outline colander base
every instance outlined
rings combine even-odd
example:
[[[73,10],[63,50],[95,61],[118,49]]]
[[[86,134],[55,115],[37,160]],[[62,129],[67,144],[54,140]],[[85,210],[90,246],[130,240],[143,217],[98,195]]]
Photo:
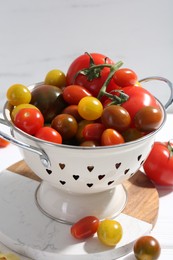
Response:
[[[35,200],[38,207],[45,215],[59,222],[67,224],[72,224],[84,217],[89,215],[93,215],[97,217],[101,220],[107,218],[113,218],[120,214],[125,207],[127,202],[127,194],[126,190],[122,184],[120,184],[111,189],[102,192],[89,194],[76,194],[69,192],[63,191],[54,187],[47,182],[46,181],[42,181],[37,188],[35,194]]]

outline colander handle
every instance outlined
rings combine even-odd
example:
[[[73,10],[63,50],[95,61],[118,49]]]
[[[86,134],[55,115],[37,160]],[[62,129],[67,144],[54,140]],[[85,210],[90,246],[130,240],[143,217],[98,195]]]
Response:
[[[14,137],[7,134],[1,131],[0,132],[0,137],[21,148],[28,150],[28,151],[36,153],[40,158],[40,160],[44,167],[49,168],[51,165],[50,161],[46,153],[41,149],[40,148],[29,145],[14,138]],[[2,124],[6,126],[11,130],[11,128],[8,124],[4,119],[0,118],[0,124]]]
[[[164,106],[166,110],[172,103],[173,101],[173,86],[172,82],[167,79],[167,78],[155,76],[153,76],[151,77],[144,78],[138,81],[141,83],[143,82],[156,81],[154,80],[165,82],[168,86],[170,90],[170,94],[169,98]]]

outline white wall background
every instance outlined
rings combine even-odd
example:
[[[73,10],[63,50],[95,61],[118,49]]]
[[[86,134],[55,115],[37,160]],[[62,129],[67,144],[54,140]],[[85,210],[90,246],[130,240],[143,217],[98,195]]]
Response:
[[[55,68],[61,69],[65,72],[73,59],[82,54],[86,51],[91,52],[99,52],[104,54],[116,61],[123,60],[126,67],[129,67],[135,70],[140,78],[156,75],[166,77],[173,81],[173,4],[173,0],[68,0],[0,0],[0,111],[5,101],[6,90],[11,85],[15,83],[29,84],[35,82],[41,81],[49,70]],[[165,103],[169,92],[165,90],[165,85],[161,86],[157,83],[154,87],[154,94]],[[168,111],[173,111],[171,106]]]

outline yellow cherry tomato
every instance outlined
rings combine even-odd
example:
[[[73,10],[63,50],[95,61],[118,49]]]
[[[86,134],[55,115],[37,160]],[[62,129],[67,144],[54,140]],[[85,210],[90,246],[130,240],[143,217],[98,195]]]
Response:
[[[49,71],[46,76],[44,81],[45,83],[46,84],[56,86],[60,88],[61,88],[65,87],[66,83],[66,77],[64,73],[65,72],[60,71],[62,70],[55,69],[50,71]]]
[[[7,93],[6,95],[8,100],[11,105],[16,106],[20,104],[27,103],[29,103],[31,100],[31,93],[29,89],[25,86],[21,84],[16,84],[12,85],[12,86],[8,88]]]
[[[108,246],[115,246],[121,239],[123,234],[123,230],[121,224],[118,222],[114,220],[108,219],[104,219],[106,220],[101,221],[98,228],[97,233],[98,239],[104,244]]]
[[[7,254],[0,253],[0,260],[2,259],[3,260],[21,260],[19,259],[21,258],[16,255],[12,253],[5,253]]]
[[[95,120],[99,118],[102,115],[103,109],[102,103],[96,98],[91,96],[88,96],[83,98],[79,101],[78,108],[78,112],[83,119],[88,120]]]

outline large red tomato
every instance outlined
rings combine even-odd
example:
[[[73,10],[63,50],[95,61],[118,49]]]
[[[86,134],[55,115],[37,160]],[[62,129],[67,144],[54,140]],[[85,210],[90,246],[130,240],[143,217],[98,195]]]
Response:
[[[83,69],[88,69],[91,65],[110,64],[114,64],[114,62],[103,54],[95,53],[90,53],[92,54],[85,53],[74,60],[70,66],[67,72],[66,78],[67,80],[67,85],[71,85],[74,84],[78,85],[83,86],[89,90],[95,98],[98,94],[100,89],[104,83],[107,78],[110,71],[110,67],[105,67],[101,70],[97,68],[93,70],[87,75],[85,75],[86,71],[86,70]],[[81,75],[77,73],[80,71],[83,70]]]
[[[148,157],[144,163],[143,165],[146,175],[154,182],[159,185],[173,185],[173,155],[172,157],[173,149],[173,145],[168,142],[155,142],[153,147]]]
[[[123,88],[123,92],[129,96],[128,100],[123,103],[122,106],[123,107],[128,111],[130,115],[132,120],[137,112],[142,108],[146,106],[158,107],[159,106],[157,101],[153,95],[150,92],[143,88],[141,87],[132,86],[128,87],[125,87]]]

